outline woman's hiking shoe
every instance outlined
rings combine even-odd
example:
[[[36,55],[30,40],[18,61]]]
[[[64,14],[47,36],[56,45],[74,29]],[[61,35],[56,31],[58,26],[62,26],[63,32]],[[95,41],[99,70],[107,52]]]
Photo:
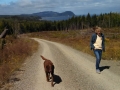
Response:
[[[98,70],[97,68],[96,73],[100,74],[101,73],[99,69]]]

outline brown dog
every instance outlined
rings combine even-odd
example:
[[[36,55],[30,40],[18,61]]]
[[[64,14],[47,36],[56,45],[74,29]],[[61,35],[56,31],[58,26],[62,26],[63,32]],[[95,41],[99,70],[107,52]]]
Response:
[[[53,88],[54,84],[53,86],[54,73],[54,66],[52,62],[41,55],[41,57],[44,61],[45,59],[44,63],[44,67],[46,75],[46,80],[49,82],[50,79],[53,79],[51,81],[51,85]],[[51,78],[50,76],[51,73]]]

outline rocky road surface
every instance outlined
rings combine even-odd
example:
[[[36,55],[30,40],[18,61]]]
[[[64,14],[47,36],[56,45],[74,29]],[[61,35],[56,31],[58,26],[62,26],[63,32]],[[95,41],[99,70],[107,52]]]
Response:
[[[67,46],[57,43],[41,39],[36,38],[32,38],[36,41],[39,42],[39,47],[38,51],[33,54],[32,56],[27,58],[27,59],[20,69],[14,73],[11,77],[11,80],[12,86],[10,86],[10,90],[120,90],[120,62],[116,61],[104,60],[101,61],[101,74],[97,74],[95,70],[95,57],[93,57],[89,55],[76,50],[68,46]],[[46,81],[45,72],[44,73],[43,62],[44,62],[40,57],[40,55],[42,55],[47,58],[51,60],[54,63],[55,67],[55,79],[54,79],[56,83],[55,83],[54,87],[51,87],[51,83]]]

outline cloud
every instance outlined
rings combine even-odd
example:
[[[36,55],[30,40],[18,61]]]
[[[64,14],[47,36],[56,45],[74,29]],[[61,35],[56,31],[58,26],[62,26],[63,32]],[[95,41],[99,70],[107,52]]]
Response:
[[[17,1],[12,1],[8,3],[7,4],[3,3],[0,2],[0,14],[24,14],[22,13],[26,14],[39,12],[46,11],[52,11],[61,12],[68,11],[72,11],[76,14],[85,14],[89,12],[90,13],[97,13],[106,12],[115,11],[119,12],[120,4],[119,6],[120,1],[118,0],[15,0]]]
[[[17,6],[23,7],[27,7],[32,5],[32,2],[29,0],[20,0],[14,3],[13,4]]]

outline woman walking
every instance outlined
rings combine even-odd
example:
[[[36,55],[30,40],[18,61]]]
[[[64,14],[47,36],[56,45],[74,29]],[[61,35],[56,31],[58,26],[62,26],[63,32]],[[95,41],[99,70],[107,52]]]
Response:
[[[95,29],[95,33],[92,35],[90,43],[91,50],[93,50],[96,58],[96,71],[99,75],[100,73],[100,67],[99,67],[101,60],[102,55],[102,51],[105,51],[105,43],[104,45],[105,40],[104,35],[101,31],[101,28],[96,26]]]

